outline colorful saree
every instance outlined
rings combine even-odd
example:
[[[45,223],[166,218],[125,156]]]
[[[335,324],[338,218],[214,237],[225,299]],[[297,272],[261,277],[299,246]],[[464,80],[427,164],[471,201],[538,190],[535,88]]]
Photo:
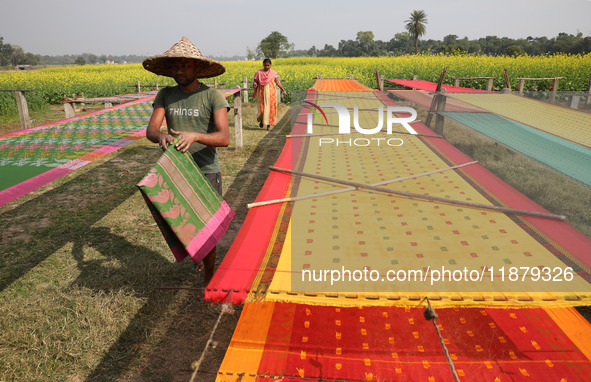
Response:
[[[257,121],[262,123],[264,125],[270,125],[274,126],[276,124],[277,104],[277,97],[275,79],[277,76],[277,72],[271,69],[270,69],[268,73],[261,69],[255,75],[254,81],[257,85],[256,95],[258,99],[259,110],[257,117]]]
[[[143,196],[177,261],[181,262],[185,257],[190,256],[194,263],[198,263],[213,249],[226,231],[235,213],[217,193],[199,169],[192,158],[188,153],[183,153],[170,146],[159,160],[138,185]]]

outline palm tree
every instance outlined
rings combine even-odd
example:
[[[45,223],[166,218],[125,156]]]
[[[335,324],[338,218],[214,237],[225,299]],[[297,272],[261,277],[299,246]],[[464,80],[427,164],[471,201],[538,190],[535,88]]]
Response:
[[[409,19],[406,22],[405,29],[408,30],[410,36],[414,38],[415,44],[416,54],[418,54],[418,39],[426,33],[426,28],[425,24],[427,24],[427,17],[426,13],[422,10],[414,10],[411,14]]]

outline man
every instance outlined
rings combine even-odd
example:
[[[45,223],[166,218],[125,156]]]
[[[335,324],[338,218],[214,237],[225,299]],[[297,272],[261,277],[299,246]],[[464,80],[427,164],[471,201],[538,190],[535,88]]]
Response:
[[[222,195],[221,175],[216,147],[227,147],[230,141],[227,114],[230,107],[220,92],[200,82],[198,78],[210,78],[225,73],[225,67],[220,63],[206,57],[184,36],[181,40],[163,54],[146,59],[143,63],[144,68],[156,74],[173,77],[179,86],[160,89],[154,101],[154,109],[145,134],[149,140],[158,144],[163,151],[170,145],[174,144],[176,149],[184,152],[189,151],[196,163],[218,193]],[[208,284],[214,273],[216,252],[215,248],[203,259],[204,277],[204,287]],[[164,118],[166,118],[168,133],[162,132],[161,128]]]

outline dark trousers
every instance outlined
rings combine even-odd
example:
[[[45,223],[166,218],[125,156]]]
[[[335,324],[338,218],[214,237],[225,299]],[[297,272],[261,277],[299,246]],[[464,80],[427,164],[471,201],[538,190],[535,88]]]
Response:
[[[210,183],[220,196],[222,196],[222,181],[221,172],[216,173],[204,174],[207,179],[208,179]]]

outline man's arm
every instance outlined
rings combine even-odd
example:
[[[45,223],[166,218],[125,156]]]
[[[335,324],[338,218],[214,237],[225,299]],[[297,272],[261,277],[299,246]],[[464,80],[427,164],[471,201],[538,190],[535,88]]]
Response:
[[[173,143],[174,137],[171,135],[160,131],[165,115],[165,110],[162,106],[158,105],[154,105],[154,109],[147,128],[146,132],[146,136],[148,140],[155,143],[159,143],[162,150],[166,150],[167,146]]]
[[[213,117],[216,131],[212,133],[205,133],[182,131],[176,131],[170,128],[170,131],[173,135],[178,136],[179,139],[175,146],[179,150],[186,152],[189,148],[191,144],[198,142],[207,146],[218,147],[226,147],[230,144],[229,126],[227,116],[228,109],[224,107],[215,111]]]

